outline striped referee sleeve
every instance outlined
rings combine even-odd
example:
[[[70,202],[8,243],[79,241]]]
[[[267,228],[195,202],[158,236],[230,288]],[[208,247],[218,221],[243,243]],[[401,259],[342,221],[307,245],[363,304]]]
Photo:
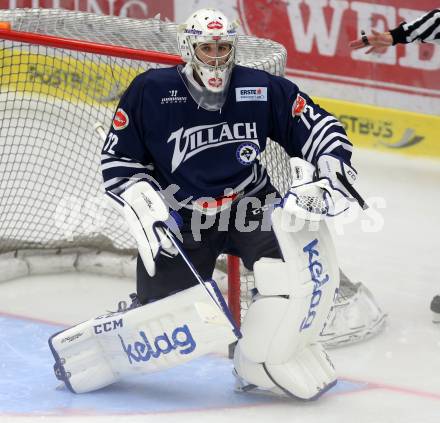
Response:
[[[400,43],[405,44],[415,41],[440,43],[440,9],[435,9],[409,23],[403,22],[397,28],[390,30],[393,40],[393,45]]]

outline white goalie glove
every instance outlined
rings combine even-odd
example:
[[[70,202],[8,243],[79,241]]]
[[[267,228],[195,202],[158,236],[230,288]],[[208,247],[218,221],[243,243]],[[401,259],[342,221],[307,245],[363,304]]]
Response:
[[[356,191],[351,187],[357,178],[357,174],[354,168],[344,162],[340,159],[332,155],[324,154],[318,160],[316,169],[311,163],[299,158],[294,158],[290,159],[290,163],[292,172],[292,186],[284,200],[284,208],[291,213],[306,220],[313,221],[317,221],[321,220],[327,216],[335,216],[345,211],[349,208],[351,202],[357,201],[364,208],[366,207],[365,203]]]
[[[329,209],[329,216],[333,216],[341,213],[348,209],[351,202],[358,202],[362,208],[367,208],[365,203],[353,187],[357,179],[357,173],[355,169],[338,157],[328,154],[323,154],[318,158],[315,177],[320,181],[327,181],[329,186],[326,190],[328,195]]]
[[[150,276],[155,276],[155,260],[159,252],[173,256],[177,255],[177,251],[172,242],[164,230],[164,226],[173,226],[175,230],[177,225],[167,206],[158,192],[146,181],[141,181],[132,185],[128,188],[119,196],[109,192],[106,194],[113,200],[112,204],[122,212],[133,236],[136,240],[140,256],[147,271]]]

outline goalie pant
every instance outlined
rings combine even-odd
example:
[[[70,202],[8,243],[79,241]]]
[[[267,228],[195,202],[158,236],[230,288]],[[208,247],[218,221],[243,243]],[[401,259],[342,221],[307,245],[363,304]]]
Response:
[[[194,266],[205,280],[211,278],[213,273],[218,256],[223,253],[238,256],[242,259],[246,268],[252,270],[254,263],[262,257],[273,258],[282,258],[277,241],[271,227],[269,208],[280,201],[280,196],[273,186],[269,182],[253,199],[247,198],[235,201],[228,210],[214,216],[206,216],[195,210],[191,212],[183,209],[179,212],[184,220],[180,230],[182,237],[184,250]],[[156,260],[156,273],[154,277],[149,276],[139,255],[137,261],[137,293],[140,303],[145,304],[163,298],[197,284],[196,280],[181,256],[171,257],[164,254],[159,254]]]

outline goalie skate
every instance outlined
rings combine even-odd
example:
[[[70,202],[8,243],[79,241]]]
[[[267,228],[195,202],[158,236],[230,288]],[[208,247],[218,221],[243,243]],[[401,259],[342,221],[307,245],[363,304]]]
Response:
[[[234,391],[238,393],[249,393],[279,397],[291,398],[286,395],[284,391],[283,391],[277,387],[270,389],[265,389],[261,388],[256,385],[249,383],[238,375],[235,369],[233,369],[232,373],[234,377],[235,381]]]

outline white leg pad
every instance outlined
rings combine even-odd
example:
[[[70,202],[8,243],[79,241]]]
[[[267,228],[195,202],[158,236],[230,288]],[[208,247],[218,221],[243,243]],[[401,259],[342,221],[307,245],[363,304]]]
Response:
[[[245,384],[251,384],[260,389],[267,390],[272,390],[276,389],[276,386],[272,379],[269,377],[262,363],[258,363],[251,361],[241,352],[240,348],[240,344],[237,344],[234,351],[234,368],[236,372],[245,382]]]
[[[266,363],[265,366],[267,373],[276,384],[280,388],[285,392],[301,399],[314,399],[333,386],[336,382],[336,375],[334,367],[322,345],[318,344],[311,344],[296,353],[287,363],[281,364],[274,364]]]
[[[123,312],[110,313],[82,323],[52,336],[48,341],[56,362],[54,367],[58,378],[63,381],[72,392],[79,393],[93,391],[115,382],[124,376],[141,372],[148,373],[170,368],[219,349],[228,345],[236,340],[230,323],[222,312],[215,306],[202,286],[198,285],[158,301]]]
[[[279,207],[272,214],[273,225],[285,262],[273,260],[261,260],[256,263],[254,269],[256,285],[258,292],[245,317],[242,327],[243,338],[238,342],[234,357],[234,363],[238,375],[249,383],[267,389],[275,386],[291,396],[303,399],[312,399],[317,397],[336,382],[334,368],[322,346],[316,344],[333,305],[339,283],[339,267],[336,260],[335,250],[327,226],[321,221],[319,231],[309,231],[307,223],[301,231],[291,232],[284,231],[285,219],[293,217]]]

